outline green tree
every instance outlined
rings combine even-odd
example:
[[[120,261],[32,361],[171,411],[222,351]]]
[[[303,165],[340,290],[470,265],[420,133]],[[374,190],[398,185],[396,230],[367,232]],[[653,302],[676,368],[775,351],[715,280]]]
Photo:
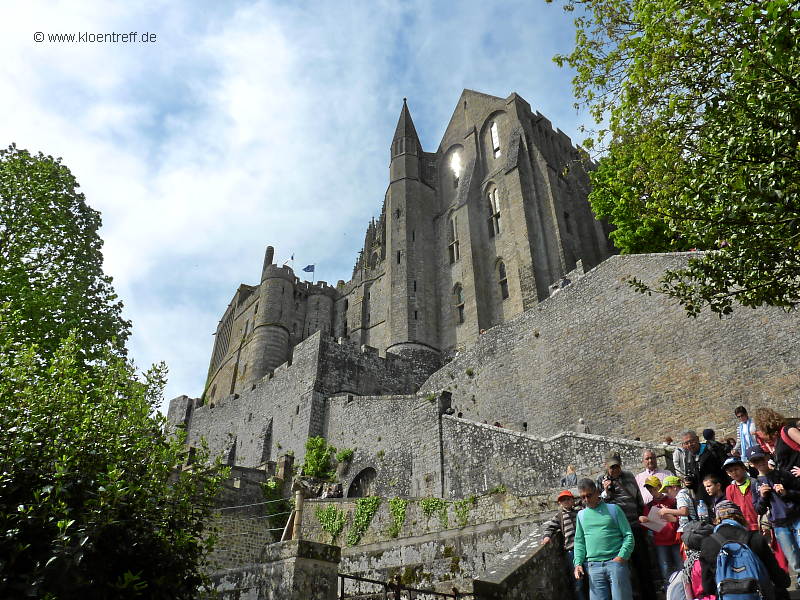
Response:
[[[676,297],[693,316],[706,307],[720,314],[730,313],[735,302],[752,308],[764,304],[794,309],[800,301],[800,22],[800,3],[787,0],[567,0],[565,8],[576,13],[576,46],[570,55],[555,57],[556,62],[576,69],[573,84],[579,106],[587,107],[601,129],[591,132],[585,148],[601,157],[591,175],[593,188],[589,198],[597,215],[610,220],[616,227],[611,239],[623,253],[699,249],[708,251],[691,259],[686,268],[667,272],[655,290],[633,280],[640,292],[658,291]]]
[[[60,160],[42,154],[34,155],[13,145],[0,152],[0,304],[9,303],[20,318],[15,324],[15,338],[37,344],[40,356],[51,356],[71,331],[77,332],[76,343],[87,360],[91,360],[112,339],[118,352],[123,350],[131,325],[121,317],[122,304],[118,302],[109,278],[102,271],[102,241],[98,234],[101,221],[99,213],[88,206],[72,173]]]
[[[129,324],[121,318],[121,306],[102,267],[99,214],[87,206],[72,175],[60,161],[12,147],[0,152],[0,598],[45,598],[50,600],[140,598],[193,598],[205,578],[201,571],[215,536],[206,527],[224,470],[201,449],[194,470],[181,469],[188,459],[182,431],[170,435],[159,411],[166,368],[157,365],[140,378],[124,356]]]
[[[71,335],[48,357],[38,354],[38,348],[15,340],[19,317],[5,308],[0,313],[0,598],[100,599],[135,598],[160,599],[193,598],[204,579],[201,570],[214,537],[205,529],[224,470],[218,466],[200,469],[175,470],[187,460],[183,437],[168,435],[164,418],[158,411],[164,380],[164,366],[154,367],[139,380],[130,364],[109,348],[98,352],[92,372],[85,367],[77,336]]]

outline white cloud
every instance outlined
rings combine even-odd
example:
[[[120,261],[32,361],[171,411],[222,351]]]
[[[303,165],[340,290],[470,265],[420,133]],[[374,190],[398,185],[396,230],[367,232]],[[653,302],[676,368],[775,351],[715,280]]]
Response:
[[[463,86],[503,96],[516,90],[569,134],[576,128],[566,73],[558,73],[549,61],[553,53],[566,50],[572,31],[557,8],[527,0],[490,4],[474,0],[459,3],[415,1],[290,4],[281,2],[199,3],[191,2],[110,3],[35,2],[4,4],[0,11],[3,62],[0,66],[0,128],[9,143],[63,157],[80,182],[90,204],[103,212],[106,266],[135,326],[130,351],[140,366],[166,359],[171,373],[167,396],[201,393],[216,322],[240,282],[256,282],[265,245],[274,244],[281,262],[294,252],[298,263],[317,263],[319,279],[348,278],[369,217],[379,211],[388,176],[388,150],[403,95],[407,97],[425,148],[434,151]],[[156,44],[34,43],[33,32],[156,32]]]

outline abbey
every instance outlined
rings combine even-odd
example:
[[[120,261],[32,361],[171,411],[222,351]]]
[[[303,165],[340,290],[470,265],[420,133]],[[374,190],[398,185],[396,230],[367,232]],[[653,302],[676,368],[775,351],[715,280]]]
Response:
[[[428,153],[422,148],[405,98],[389,151],[389,182],[380,217],[370,223],[350,280],[333,287],[325,283],[300,282],[290,268],[273,265],[273,250],[267,250],[259,285],[241,285],[218,326],[205,397],[208,402],[245,389],[291,358],[293,348],[316,331],[377,348],[380,354],[421,355],[434,365],[454,350],[468,346],[484,331],[517,315],[549,296],[552,287],[580,263],[584,269],[593,267],[614,252],[607,240],[607,227],[594,218],[587,201],[588,179],[570,139],[515,93],[504,99],[468,90],[463,92],[437,151]]]
[[[540,476],[524,457],[541,443],[532,437],[559,435],[583,416],[593,433],[657,441],[688,426],[730,431],[734,406],[764,403],[793,415],[800,386],[800,329],[796,316],[775,309],[739,310],[723,321],[708,313],[691,320],[671,298],[638,294],[625,282],[634,277],[655,284],[666,269],[683,267],[692,253],[619,256],[608,243],[608,227],[594,218],[587,203],[588,179],[572,142],[516,94],[501,98],[464,90],[436,152],[423,151],[405,100],[390,147],[389,182],[379,219],[370,222],[350,282],[301,282],[290,267],[274,265],[274,250],[268,247],[257,285],[240,285],[219,324],[202,397],[179,396],[169,403],[169,422],[186,430],[189,447],[207,443],[213,453],[240,467],[274,470],[276,461],[287,453],[302,461],[308,436],[324,436],[333,446],[355,448],[350,472],[340,479],[347,493],[363,494],[366,477],[376,493],[454,497],[483,493],[497,484],[526,495]]]

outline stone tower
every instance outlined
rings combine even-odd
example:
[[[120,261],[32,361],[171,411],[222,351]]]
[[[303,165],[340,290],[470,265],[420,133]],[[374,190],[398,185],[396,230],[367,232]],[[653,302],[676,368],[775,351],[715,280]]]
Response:
[[[423,181],[421,173],[433,158],[424,154],[405,99],[392,141],[390,155],[390,179],[385,201],[386,259],[385,271],[389,290],[387,316],[388,322],[385,350],[400,354],[419,351],[438,353],[438,316],[435,283],[436,265],[429,252],[434,243],[435,190]]]

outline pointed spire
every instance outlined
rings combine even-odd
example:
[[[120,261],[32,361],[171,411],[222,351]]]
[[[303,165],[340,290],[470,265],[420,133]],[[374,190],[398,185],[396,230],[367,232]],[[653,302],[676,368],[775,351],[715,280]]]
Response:
[[[417,133],[407,105],[407,99],[403,97],[403,105],[393,139],[396,139],[402,137],[413,138],[419,145],[419,141]]]

